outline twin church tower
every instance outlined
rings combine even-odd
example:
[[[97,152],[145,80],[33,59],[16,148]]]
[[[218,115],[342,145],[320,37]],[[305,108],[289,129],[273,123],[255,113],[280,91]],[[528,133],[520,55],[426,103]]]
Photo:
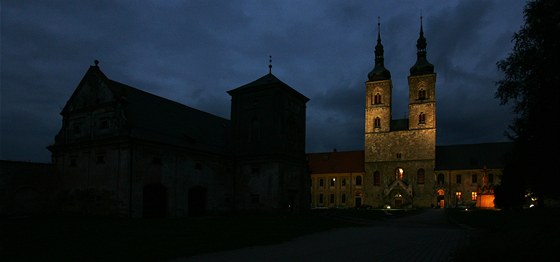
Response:
[[[427,43],[424,35],[421,19],[420,32],[417,42],[417,61],[410,69],[408,80],[409,91],[408,114],[408,119],[392,119],[392,86],[391,73],[384,65],[384,49],[381,41],[380,24],[378,23],[377,43],[375,47],[375,66],[369,74],[366,84],[364,170],[364,184],[370,186],[370,190],[364,190],[364,204],[375,206],[380,206],[389,204],[397,207],[402,206],[430,206],[434,197],[434,184],[433,173],[435,169],[436,147],[436,95],[434,66],[428,62],[426,50]]]

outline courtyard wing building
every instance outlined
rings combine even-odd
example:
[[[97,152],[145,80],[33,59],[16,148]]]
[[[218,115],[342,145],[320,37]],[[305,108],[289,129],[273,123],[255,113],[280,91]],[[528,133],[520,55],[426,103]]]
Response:
[[[118,215],[136,217],[176,217],[246,210],[280,211],[285,210],[296,211],[309,208],[309,195],[308,176],[305,159],[305,115],[307,98],[281,81],[270,72],[258,80],[229,91],[232,99],[231,121],[109,79],[101,70],[97,61],[88,70],[61,112],[63,124],[52,145],[48,147],[51,152],[57,184],[57,207],[60,212],[99,215]]]

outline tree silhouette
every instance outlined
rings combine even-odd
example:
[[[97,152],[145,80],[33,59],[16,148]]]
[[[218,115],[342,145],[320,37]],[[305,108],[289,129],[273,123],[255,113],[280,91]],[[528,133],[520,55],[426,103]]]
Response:
[[[514,48],[507,58],[497,62],[498,69],[504,73],[504,78],[496,83],[497,87],[496,95],[502,105],[512,103],[514,112],[516,116],[510,126],[510,132],[506,133],[514,143],[514,151],[513,156],[504,170],[502,185],[496,193],[497,202],[506,206],[513,206],[518,205],[520,191],[529,189],[539,196],[541,207],[544,199],[558,199],[560,192],[557,188],[560,181],[560,175],[556,166],[560,161],[559,139],[558,135],[560,94],[560,72],[558,68],[560,64],[560,1],[554,0],[531,0],[526,3],[524,10],[524,25],[513,36]]]

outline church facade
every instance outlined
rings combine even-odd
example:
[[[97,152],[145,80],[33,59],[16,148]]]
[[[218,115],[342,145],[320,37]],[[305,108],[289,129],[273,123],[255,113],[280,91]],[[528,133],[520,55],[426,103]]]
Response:
[[[309,182],[305,158],[305,120],[306,104],[309,99],[281,81],[270,72],[257,80],[228,91],[232,101],[231,121],[143,91],[110,79],[102,72],[97,61],[88,70],[61,112],[62,126],[53,143],[48,148],[52,153],[53,168],[56,179],[56,207],[59,212],[93,215],[112,215],[136,217],[176,217],[249,210],[272,211],[296,211],[309,208]]]
[[[379,31],[375,51],[375,66],[368,76],[365,86],[365,113],[364,148],[361,152],[330,152],[309,154],[312,184],[312,207],[354,207],[399,208],[463,206],[493,207],[493,186],[499,184],[506,155],[511,151],[511,143],[488,143],[472,145],[464,145],[436,146],[436,75],[433,65],[428,61],[426,50],[427,43],[421,24],[417,46],[417,61],[411,68],[408,78],[408,117],[404,119],[392,119],[392,86],[391,73],[384,65],[384,52]],[[352,178],[342,186],[340,181],[351,174]]]

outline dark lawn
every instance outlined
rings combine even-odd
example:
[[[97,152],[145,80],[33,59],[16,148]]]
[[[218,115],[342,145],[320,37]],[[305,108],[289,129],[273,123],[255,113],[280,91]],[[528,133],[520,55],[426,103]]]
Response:
[[[545,209],[503,210],[499,211],[493,210],[479,210],[465,211],[458,209],[445,210],[451,220],[475,228],[472,235],[469,246],[459,250],[456,261],[558,261],[558,254],[560,250],[560,209]]]
[[[342,218],[350,216],[371,219],[386,218],[385,212],[380,210],[314,210],[304,215],[276,215],[266,214],[214,216],[194,218],[160,219],[98,218],[86,217],[43,217],[0,219],[0,261],[158,261],[256,245],[264,245],[284,242],[298,236],[332,229],[359,225]],[[395,210],[393,214],[414,213]]]

